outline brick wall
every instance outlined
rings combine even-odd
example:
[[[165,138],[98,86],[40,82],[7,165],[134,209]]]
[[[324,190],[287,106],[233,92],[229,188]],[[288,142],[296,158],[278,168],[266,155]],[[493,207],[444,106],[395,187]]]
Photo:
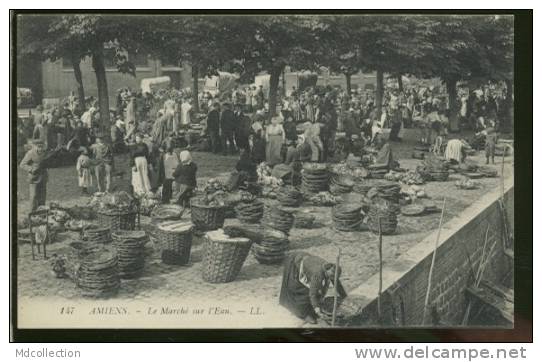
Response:
[[[498,283],[512,267],[510,259],[504,255],[504,248],[502,238],[503,222],[498,200],[500,193],[498,189],[485,196],[463,212],[461,216],[451,221],[442,229],[440,245],[437,250],[433,269],[431,290],[427,312],[426,323],[431,323],[434,316],[444,325],[461,325],[467,303],[465,289],[472,284],[482,256],[487,232],[486,254],[491,251],[490,261],[485,269],[484,279]],[[361,306],[358,315],[349,322],[353,325],[373,325],[414,326],[422,324],[425,298],[428,284],[428,278],[436,237],[436,233],[429,236],[390,265],[386,265],[383,272],[383,291],[381,301],[381,321],[377,320],[378,275],[373,276],[362,286],[350,294],[368,302]],[[510,186],[505,194],[505,203],[511,231],[513,227],[514,193]]]

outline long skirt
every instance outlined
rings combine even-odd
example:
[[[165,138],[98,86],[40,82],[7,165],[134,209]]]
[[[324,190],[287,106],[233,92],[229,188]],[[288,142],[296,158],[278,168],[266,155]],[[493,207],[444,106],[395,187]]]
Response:
[[[151,187],[150,180],[148,174],[148,166],[147,161],[145,157],[135,157],[135,162],[136,172],[132,171],[132,183],[134,194],[140,195],[148,193],[151,191]]]
[[[83,168],[85,169],[81,169],[81,172],[78,177],[78,183],[79,187],[82,187],[87,188],[92,186],[92,179],[91,170],[88,168]]]
[[[283,139],[282,135],[270,135],[267,143],[266,150],[266,160],[269,166],[271,167],[277,164],[282,163],[281,152],[282,145],[283,143]]]
[[[307,141],[311,149],[311,162],[318,162],[321,154],[323,151],[323,144],[319,136],[312,136],[314,137],[309,137],[308,136]]]
[[[309,315],[315,315],[315,311],[310,302],[309,289],[299,281],[300,265],[305,254],[300,253],[289,254],[285,261],[282,282],[279,299],[279,304],[285,307],[298,317],[303,319]]]

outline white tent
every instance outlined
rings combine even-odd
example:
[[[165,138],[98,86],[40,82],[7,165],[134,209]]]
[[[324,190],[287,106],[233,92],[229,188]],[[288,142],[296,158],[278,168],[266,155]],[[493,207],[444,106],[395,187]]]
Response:
[[[152,90],[156,89],[165,88],[169,87],[171,81],[169,76],[160,76],[162,77],[146,78],[142,79],[141,82],[141,89],[143,93],[151,93]]]

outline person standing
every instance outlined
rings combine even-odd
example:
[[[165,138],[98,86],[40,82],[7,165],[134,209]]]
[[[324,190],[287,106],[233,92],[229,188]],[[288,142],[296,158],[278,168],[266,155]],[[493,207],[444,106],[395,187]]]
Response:
[[[136,110],[135,101],[135,97],[131,96],[130,97],[129,101],[126,107],[126,116],[125,120],[126,126],[126,137],[128,137],[128,141],[132,141],[132,137],[133,137],[137,129]]]
[[[221,114],[220,119],[220,126],[222,145],[222,149],[223,155],[227,155],[228,147],[231,154],[235,153],[234,135],[235,123],[235,116],[231,108],[231,103],[224,103],[224,109]]]
[[[82,146],[81,153],[77,160],[76,165],[76,169],[78,176],[78,184],[81,189],[81,192],[86,195],[89,191],[89,189],[92,185],[91,164],[91,160],[88,155],[88,150]]]
[[[262,84],[260,85],[258,90],[256,94],[257,108],[259,110],[264,108],[265,97]]]
[[[112,149],[114,153],[123,153],[125,148],[124,137],[124,128],[123,130],[124,123],[121,119],[117,119],[114,125],[112,125],[111,130],[111,135]]]
[[[271,124],[267,127],[266,132],[266,158],[267,164],[271,167],[278,164],[282,163],[281,150],[286,138],[284,129],[282,125],[279,121],[280,119],[277,115],[271,119]]]
[[[239,150],[244,149],[249,149],[249,138],[251,131],[251,119],[243,113],[242,105],[237,105],[234,113],[235,117],[235,141],[236,145]]]
[[[141,134],[136,134],[136,143],[132,147],[130,154],[130,165],[132,168],[132,185],[134,194],[139,195],[143,195],[149,193],[151,190],[151,185],[149,177],[149,150],[147,144],[145,143]]]
[[[250,113],[252,112],[253,93],[250,87],[248,87],[246,88],[245,97],[245,112]]]
[[[101,192],[110,192],[111,188],[111,177],[113,166],[113,154],[110,147],[103,142],[103,136],[98,133],[94,144],[90,146],[90,147],[94,161],[95,168],[94,169],[97,183],[98,191]],[[105,182],[105,188],[103,187]]]
[[[29,194],[30,206],[31,212],[35,211],[40,206],[45,205],[46,197],[46,186],[48,179],[48,174],[47,170],[51,159],[55,156],[57,151],[47,152],[45,145],[40,139],[36,139],[32,142],[33,146],[25,155],[21,161],[20,166],[22,169],[28,172]]]
[[[174,144],[171,142],[167,142],[165,152],[162,156],[161,162],[162,166],[163,174],[161,175],[163,179],[162,184],[162,203],[169,203],[171,199],[172,195],[174,177],[173,174],[180,162],[179,157],[175,151],[174,153]]]
[[[221,147],[220,146],[220,103],[214,103],[211,110],[207,116],[207,133],[209,137],[210,149],[215,154],[219,152]]]
[[[190,198],[192,197],[193,191],[197,185],[196,176],[197,170],[197,166],[192,160],[190,152],[185,150],[180,153],[180,162],[177,167],[173,174],[177,184],[179,192],[177,198],[177,203],[181,205],[186,208],[190,206]]]
[[[495,159],[495,149],[497,141],[497,133],[495,127],[495,121],[491,120],[488,127],[482,132],[485,133],[485,146],[486,164],[490,164],[489,163],[491,157],[491,164],[495,164],[494,157]]]
[[[192,107],[191,103],[190,98],[185,98],[182,104],[181,105],[181,127],[183,128],[187,128],[190,126],[191,122],[191,115]]]

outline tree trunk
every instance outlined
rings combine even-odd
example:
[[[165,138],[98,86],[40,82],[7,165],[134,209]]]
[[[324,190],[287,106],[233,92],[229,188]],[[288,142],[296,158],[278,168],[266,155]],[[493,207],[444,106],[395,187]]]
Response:
[[[402,74],[399,74],[397,77],[398,84],[398,88],[399,92],[402,92],[403,91],[403,87]]]
[[[193,89],[193,99],[194,103],[193,105],[193,109],[195,113],[199,113],[199,106],[198,95],[199,91],[198,89],[199,83],[198,85],[199,79],[199,71],[198,67],[196,64],[192,65]]]
[[[351,94],[351,76],[353,76],[349,73],[345,73],[346,81],[346,87],[347,95],[350,96]]]
[[[108,90],[106,74],[105,70],[103,50],[103,45],[100,44],[93,49],[92,54],[92,65],[96,75],[97,84],[98,92],[98,97],[100,113],[100,122],[101,120],[100,128],[103,133],[108,134],[107,130],[109,130],[110,126],[109,101],[108,94]]]
[[[513,130],[514,122],[514,118],[513,95],[513,79],[505,79],[507,90],[505,101],[505,108],[506,106],[505,112],[503,112],[505,116],[503,122],[503,130],[508,131]]]
[[[85,96],[84,89],[81,70],[80,67],[80,58],[75,55],[72,55],[72,59],[71,59],[74,72],[75,79],[77,83],[77,88],[79,103],[79,107],[82,112],[86,111]]]
[[[448,97],[449,121],[450,131],[454,132],[458,132],[459,130],[457,99],[457,87],[456,89],[457,79],[449,79],[445,81]]]
[[[375,105],[377,109],[377,116],[379,120],[382,114],[383,97],[384,91],[384,75],[382,71],[377,69],[376,74],[376,94]]]
[[[284,66],[275,66],[271,71],[270,78],[269,101],[269,116],[272,117],[276,115],[277,98],[278,88],[281,73]]]

